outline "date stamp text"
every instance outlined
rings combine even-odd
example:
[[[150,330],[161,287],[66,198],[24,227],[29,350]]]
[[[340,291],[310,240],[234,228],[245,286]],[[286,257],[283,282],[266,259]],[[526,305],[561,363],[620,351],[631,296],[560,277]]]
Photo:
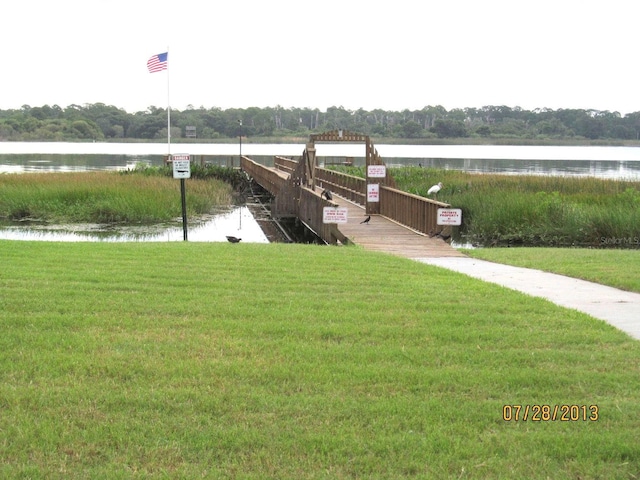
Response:
[[[538,422],[559,421],[566,422],[589,421],[597,421],[599,418],[599,409],[598,405],[579,405],[575,404],[555,405],[540,405],[536,404],[530,405],[525,404],[521,405],[513,404],[515,405],[504,405],[502,411],[502,420],[510,422],[527,421]]]

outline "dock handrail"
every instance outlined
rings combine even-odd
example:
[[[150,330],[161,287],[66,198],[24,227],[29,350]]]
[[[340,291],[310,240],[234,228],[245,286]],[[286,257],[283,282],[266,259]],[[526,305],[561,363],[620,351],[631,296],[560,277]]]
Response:
[[[241,168],[261,185],[273,194],[274,196],[278,194],[283,187],[290,175],[279,170],[269,169],[245,156],[241,157]]]
[[[366,146],[366,166],[385,165],[369,137],[341,130],[336,130],[317,135],[312,135],[300,160],[294,160],[284,157],[274,156],[274,168],[268,168],[246,157],[241,158],[242,169],[261,185],[274,195],[272,214],[277,218],[296,217],[329,243],[348,242],[335,224],[323,225],[323,207],[333,203],[322,197],[316,188],[327,189],[333,193],[365,208],[366,215],[380,215],[424,235],[443,230],[437,223],[439,208],[449,208],[449,204],[423,197],[396,189],[394,180],[388,168],[383,178],[368,172],[376,170],[367,168],[367,173],[371,178],[363,178],[320,167],[317,162],[314,142],[320,141],[329,142],[343,141],[350,142],[364,142]]]
[[[362,178],[327,169],[320,167],[316,167],[315,172],[315,178],[316,182],[319,187],[328,189],[333,192],[355,203],[362,205],[366,205],[366,180]]]
[[[380,205],[381,209],[380,214],[412,229],[425,234],[429,234],[438,229],[437,222],[437,210],[440,208],[449,208],[449,204],[433,200],[389,187],[383,186],[380,189]]]

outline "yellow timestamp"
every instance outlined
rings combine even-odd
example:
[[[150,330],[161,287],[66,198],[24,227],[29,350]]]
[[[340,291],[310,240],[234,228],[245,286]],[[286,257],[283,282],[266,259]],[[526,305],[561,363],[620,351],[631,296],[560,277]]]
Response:
[[[559,421],[567,422],[584,421],[598,421],[599,417],[599,409],[598,405],[579,405],[575,404],[555,405],[541,405],[535,404],[529,405],[525,404],[519,405],[515,404],[513,405],[503,405],[502,412],[502,419],[507,422],[516,421],[529,421],[536,422]]]

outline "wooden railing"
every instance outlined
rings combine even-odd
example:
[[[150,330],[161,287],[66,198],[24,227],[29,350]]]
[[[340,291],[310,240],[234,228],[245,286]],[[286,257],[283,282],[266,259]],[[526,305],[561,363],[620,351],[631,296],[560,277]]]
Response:
[[[338,206],[334,202],[323,199],[317,192],[305,187],[301,187],[300,194],[299,219],[317,235],[329,244],[335,244],[339,241],[345,244],[348,243],[348,239],[340,231],[337,225],[332,223],[327,224],[323,223],[323,208],[326,206]]]
[[[246,157],[244,155],[241,159],[241,166],[243,170],[253,178],[261,185],[275,196],[279,194],[281,189],[282,189],[289,178],[289,174],[278,170],[270,169],[266,168],[262,165]]]
[[[284,157],[276,156],[274,158],[274,167],[277,169],[289,174],[292,174],[297,169],[300,162],[297,160],[292,160]]]
[[[315,170],[315,177],[316,185],[324,189],[325,188],[355,203],[362,205],[366,205],[366,180],[362,178],[318,167]]]
[[[439,231],[443,228],[437,225],[437,208],[446,208],[451,206],[445,203],[436,201],[386,186],[380,186],[380,214],[417,231],[426,234]],[[316,184],[322,188],[326,188],[339,195],[361,205],[366,205],[366,179],[318,167],[315,174]]]
[[[246,157],[241,158],[242,169],[275,196],[275,213],[277,217],[296,216],[328,243],[348,242],[335,224],[323,224],[323,207],[336,204],[321,197],[319,193],[308,187],[303,174],[305,164],[277,156],[274,161],[276,168],[270,169]],[[421,233],[428,234],[439,231],[443,228],[437,225],[437,208],[448,208],[449,204],[401,191],[385,185],[380,185],[379,214]],[[315,186],[326,189],[357,204],[366,205],[366,179],[322,168],[316,167],[314,171]]]
[[[380,214],[426,235],[443,229],[437,225],[437,212],[438,208],[446,208],[451,206],[448,204],[405,192],[392,188],[384,186],[380,188]]]

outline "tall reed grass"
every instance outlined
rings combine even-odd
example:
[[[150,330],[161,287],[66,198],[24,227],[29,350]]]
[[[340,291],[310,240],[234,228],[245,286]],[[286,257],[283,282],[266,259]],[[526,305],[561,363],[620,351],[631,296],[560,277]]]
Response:
[[[115,222],[134,223],[150,223],[168,221],[181,216],[180,181],[158,174],[148,175],[142,174],[124,175],[114,172],[78,172],[74,173],[35,173],[0,176],[0,219],[7,221],[22,221],[111,223]],[[208,214],[214,207],[231,203],[231,186],[219,180],[213,179],[203,180],[193,179],[186,182],[186,202],[188,215]]]
[[[481,245],[574,246],[634,246],[634,242],[606,242],[602,239],[640,239],[640,182],[601,179],[589,177],[547,176],[511,176],[495,174],[479,174],[456,171],[413,167],[393,169],[394,178],[401,189],[426,197],[428,188],[434,183],[443,182],[444,188],[438,193],[438,199],[463,210],[463,225],[458,233],[468,241]]]

